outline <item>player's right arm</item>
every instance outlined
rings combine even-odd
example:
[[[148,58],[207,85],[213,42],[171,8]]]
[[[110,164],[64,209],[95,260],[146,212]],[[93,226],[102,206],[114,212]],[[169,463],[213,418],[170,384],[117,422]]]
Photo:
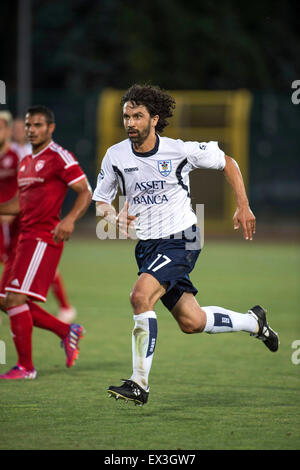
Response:
[[[120,232],[125,235],[129,238],[130,237],[129,232],[129,227],[136,219],[136,217],[128,214],[129,208],[128,200],[125,203],[118,216],[115,209],[112,205],[107,203],[103,201],[96,201],[96,216],[103,217],[109,224],[116,225]]]
[[[100,171],[98,175],[97,181],[97,185],[94,191],[93,196],[93,200],[97,202],[105,203],[109,206],[111,205],[116,196],[118,188],[118,179],[115,171],[114,170],[110,155],[109,150],[108,150],[103,159]]]
[[[70,237],[74,230],[75,226],[75,222],[84,215],[89,206],[91,202],[92,195],[90,186],[86,178],[85,178],[75,183],[70,185],[70,188],[76,192],[77,194],[74,204],[72,208],[60,222],[56,226],[53,232],[53,239],[56,243],[69,240]]]
[[[116,196],[118,188],[118,179],[115,171],[108,151],[103,159],[101,168],[97,180],[97,185],[93,195],[93,200],[96,201],[96,216],[104,218],[107,222],[117,226],[120,231],[128,237],[129,237],[128,230],[129,225],[135,220],[135,217],[128,214],[128,202],[126,201],[122,209],[118,215],[112,203]]]
[[[19,200],[17,196],[12,199],[6,202],[0,204],[0,215],[18,215],[20,211]]]
[[[114,225],[116,224],[117,214],[116,216],[116,211],[113,205],[106,203],[108,202],[100,201],[96,201],[96,216],[104,218],[106,221]]]
[[[112,203],[116,196],[118,187],[118,181],[110,159],[109,150],[104,157],[102,163],[100,171],[97,178],[97,185],[94,191],[93,196],[93,200],[96,201],[96,216],[104,218],[108,222],[114,225],[116,224],[116,217],[117,219],[116,211],[112,204]]]

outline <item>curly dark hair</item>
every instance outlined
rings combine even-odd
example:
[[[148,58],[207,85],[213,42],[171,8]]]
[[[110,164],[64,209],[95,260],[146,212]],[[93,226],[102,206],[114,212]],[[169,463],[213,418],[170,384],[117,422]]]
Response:
[[[53,111],[51,110],[47,107],[43,105],[33,105],[27,109],[26,114],[30,114],[31,116],[37,114],[42,114],[45,118],[46,121],[48,125],[52,123],[55,123],[55,117]]]
[[[156,127],[157,132],[163,132],[164,128],[169,124],[167,118],[173,117],[173,111],[176,106],[175,100],[158,86],[150,85],[143,85],[133,84],[126,92],[122,98],[121,103],[122,107],[126,102],[130,101],[138,105],[144,105],[147,109],[151,117],[158,115],[159,117]]]

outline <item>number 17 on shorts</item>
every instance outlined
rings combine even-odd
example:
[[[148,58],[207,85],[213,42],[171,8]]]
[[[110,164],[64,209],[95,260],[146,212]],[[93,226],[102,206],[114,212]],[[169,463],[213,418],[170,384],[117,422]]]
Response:
[[[158,254],[154,261],[148,266],[148,270],[155,272],[162,268],[164,266],[168,264],[172,261],[168,256],[160,254]]]

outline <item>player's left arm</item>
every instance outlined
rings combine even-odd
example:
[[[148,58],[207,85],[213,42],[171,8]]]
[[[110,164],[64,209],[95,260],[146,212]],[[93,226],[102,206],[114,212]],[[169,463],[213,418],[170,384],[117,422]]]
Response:
[[[90,204],[92,199],[92,194],[90,186],[86,178],[85,178],[69,186],[74,190],[77,194],[76,199],[72,208],[68,213],[59,223],[55,228],[53,234],[53,239],[56,243],[69,240],[70,237],[74,230],[75,222],[84,215]]]
[[[18,195],[8,201],[0,204],[0,215],[15,215],[19,214],[20,210]]]
[[[225,161],[224,174],[227,180],[231,186],[233,190],[237,206],[236,212],[233,217],[234,225],[234,229],[238,230],[241,225],[242,227],[243,233],[245,240],[252,240],[256,230],[256,220],[254,215],[249,206],[249,202],[247,196],[243,178],[238,165],[236,161],[232,157],[225,156]]]

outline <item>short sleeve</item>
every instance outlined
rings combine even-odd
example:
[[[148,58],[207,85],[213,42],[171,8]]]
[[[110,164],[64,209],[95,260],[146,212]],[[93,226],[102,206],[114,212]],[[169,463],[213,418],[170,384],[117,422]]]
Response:
[[[19,160],[17,155],[14,151],[10,151],[0,159],[0,203],[6,202],[13,198],[18,190],[17,177],[18,166]]]
[[[58,166],[57,170],[60,178],[69,186],[71,186],[76,183],[86,178],[85,174],[81,168],[78,162],[72,153],[64,149],[58,152],[60,156],[58,160]]]
[[[105,202],[109,204],[114,200],[117,193],[118,185],[118,180],[115,171],[114,172],[113,167],[108,151],[102,160],[102,164],[101,169],[98,175],[96,188],[93,194],[93,201],[101,201]]]
[[[225,166],[225,155],[223,151],[218,147],[218,142],[214,141],[207,142],[185,142],[185,147],[187,159],[194,169],[195,168],[206,169],[223,170]]]

